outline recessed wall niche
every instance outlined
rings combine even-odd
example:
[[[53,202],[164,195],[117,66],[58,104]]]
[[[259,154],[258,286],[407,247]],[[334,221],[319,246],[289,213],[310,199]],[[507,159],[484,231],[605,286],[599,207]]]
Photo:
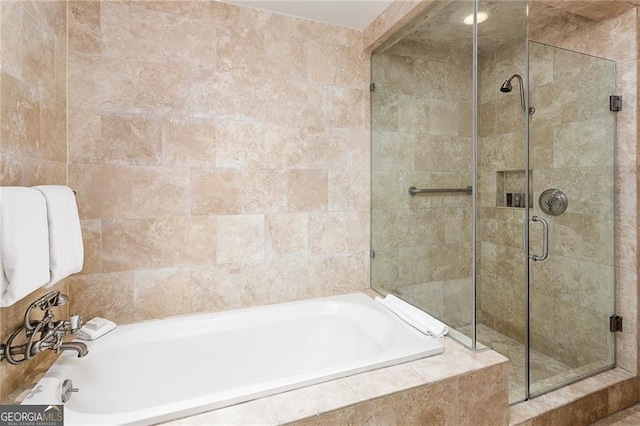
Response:
[[[505,170],[501,171],[496,171],[496,207],[525,208],[525,201],[526,194],[525,189],[526,185],[525,180],[525,170]],[[532,186],[533,178],[532,169],[529,172],[529,208],[532,208],[533,204]]]

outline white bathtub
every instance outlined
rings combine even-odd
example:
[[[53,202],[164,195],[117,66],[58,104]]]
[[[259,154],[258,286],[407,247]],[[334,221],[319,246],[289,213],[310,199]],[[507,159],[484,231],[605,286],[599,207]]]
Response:
[[[88,342],[89,354],[83,358],[77,358],[74,353],[63,353],[25,399],[22,404],[61,404],[61,382],[68,377],[79,390],[65,405],[65,425],[94,425],[151,424],[174,419],[370,370],[441,353],[444,349],[440,342],[417,331],[400,320],[365,294],[354,294],[224,312],[203,314],[151,321],[122,326],[93,342]]]

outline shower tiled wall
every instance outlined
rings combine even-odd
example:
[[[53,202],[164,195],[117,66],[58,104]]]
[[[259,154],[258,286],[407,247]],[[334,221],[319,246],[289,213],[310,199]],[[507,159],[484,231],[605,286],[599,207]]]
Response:
[[[373,81],[376,86],[372,98],[372,243],[375,254],[372,264],[372,286],[382,292],[398,294],[452,326],[468,325],[471,318],[471,196],[459,193],[409,196],[407,188],[457,188],[471,185],[471,74],[471,51],[463,49],[457,50],[447,46],[404,40],[382,54],[372,55]]]
[[[635,211],[626,205],[636,201],[635,172],[624,164],[636,160],[627,153],[635,148],[635,94],[627,91],[622,83],[630,78],[635,91],[635,49],[625,49],[607,35],[621,27],[628,29],[629,43],[635,45],[635,9],[620,17],[600,24],[591,23],[579,29],[567,30],[570,35],[541,31],[532,37],[555,46],[571,48],[574,52],[536,43],[530,43],[530,78],[531,104],[538,109],[531,119],[531,170],[533,185],[533,213],[544,217],[550,224],[550,257],[545,261],[531,265],[531,340],[533,348],[556,357],[571,366],[580,366],[604,359],[613,359],[609,344],[608,316],[613,312],[612,302],[614,270],[619,291],[635,293],[635,243],[624,242],[635,236]],[[524,263],[520,261],[522,209],[496,207],[496,171],[524,169],[523,126],[518,120],[524,120],[517,95],[503,95],[497,89],[504,79],[516,72],[524,75],[523,41],[516,41],[480,58],[480,148],[481,240],[480,297],[481,321],[510,336],[522,340],[524,333],[524,285],[520,285],[525,275]],[[556,218],[541,213],[537,203],[540,192],[548,188],[559,188],[568,194],[570,207],[566,213]],[[614,118],[608,110],[608,98],[617,91],[624,96],[626,111],[617,114],[617,177],[613,179],[611,141],[616,131]],[[629,334],[620,335],[619,343],[635,335],[635,314],[622,299],[617,308],[629,315]],[[588,47],[575,41],[593,37],[594,32],[609,49]],[[531,252],[539,251],[541,244],[538,225],[531,224]],[[614,230],[612,203],[615,182],[618,186],[616,211],[617,222]],[[613,258],[614,231],[617,244],[617,265]],[[617,61],[614,69],[613,62],[577,53],[585,53]],[[618,351],[628,369],[627,351]],[[498,156],[492,146],[500,147],[502,154]],[[587,78],[591,82],[580,87]]]
[[[623,110],[616,113],[615,192],[615,252],[616,312],[624,318],[624,331],[616,334],[616,365],[633,372],[638,372],[638,345],[637,334],[638,304],[637,254],[638,240],[637,228],[638,222],[637,209],[638,131],[638,48],[637,43],[639,19],[638,9],[635,8],[615,18],[596,23],[583,20],[566,25],[558,26],[563,32],[542,30],[531,35],[534,40],[594,56],[615,61],[616,94],[623,96]]]
[[[85,269],[70,281],[72,308],[88,317],[103,316],[120,323],[207,310],[222,310],[360,290],[369,287],[369,58],[363,51],[362,32],[217,2],[111,2],[83,1],[69,4],[69,184],[77,191],[86,249]]]
[[[2,1],[0,5],[1,17],[0,50],[1,54],[0,97],[1,101],[0,156],[0,186],[30,186],[42,184],[66,184],[67,158],[66,100],[67,86],[67,61],[66,5],[64,1]],[[0,308],[0,339],[4,339],[22,323],[25,310],[32,301],[43,294],[46,290],[40,290],[9,307]],[[0,402],[42,359],[36,358],[20,366],[14,366],[5,361],[0,363]],[[64,290],[68,281],[64,280],[46,291]],[[64,307],[55,313],[60,318],[66,316],[68,310]]]

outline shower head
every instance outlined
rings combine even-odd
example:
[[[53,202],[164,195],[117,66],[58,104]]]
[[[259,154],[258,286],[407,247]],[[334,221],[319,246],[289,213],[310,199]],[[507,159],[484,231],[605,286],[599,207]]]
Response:
[[[520,94],[521,106],[524,111],[527,111],[525,105],[524,84],[522,78],[519,74],[514,74],[504,82],[500,88],[500,91],[504,93],[509,93],[513,90],[511,81],[515,78],[517,79],[519,84]],[[529,107],[529,113],[531,116],[535,111],[534,107]]]
[[[508,93],[512,91],[512,86],[511,81],[513,77],[512,78],[505,80],[505,81],[500,88],[500,91],[504,93]]]

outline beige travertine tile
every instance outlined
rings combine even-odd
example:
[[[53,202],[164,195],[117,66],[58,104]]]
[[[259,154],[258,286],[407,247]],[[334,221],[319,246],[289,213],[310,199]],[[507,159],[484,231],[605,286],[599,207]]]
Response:
[[[243,184],[240,171],[233,169],[191,169],[191,214],[196,215],[225,214],[237,214],[241,212],[241,202],[242,198]]]
[[[458,401],[460,389],[457,380],[448,380],[442,382],[419,387],[415,389],[400,393],[396,396],[397,404],[396,409],[397,425],[452,425],[461,424],[459,419],[465,414],[458,405],[464,401]]]
[[[153,119],[143,115],[107,115],[103,114],[101,118],[101,152],[103,160],[107,163],[138,165],[160,165],[162,160],[162,152],[161,131],[159,123]]]
[[[210,167],[216,165],[216,127],[214,123],[209,121],[177,118],[172,118],[165,123],[163,127],[163,136],[162,149],[163,165],[173,166]]]
[[[356,121],[367,114],[360,113],[367,107],[367,103],[363,98],[362,91],[351,90],[347,93],[341,93],[332,98],[333,89],[337,90],[340,88],[326,87],[293,80],[289,82],[274,82],[269,89],[271,92],[282,93],[284,106],[284,114],[274,109],[266,109],[266,121],[277,123],[286,123],[314,127],[324,127],[332,124],[330,107],[335,104],[328,104],[330,98],[353,105],[359,110],[348,113],[348,120]]]
[[[234,264],[220,264],[216,265],[191,267],[191,278],[192,282],[190,286],[191,312],[202,312],[219,311],[231,309],[235,309],[243,307],[243,297],[246,285],[243,281],[244,276],[240,265]]]
[[[345,381],[332,381],[308,387],[291,392],[287,392],[275,395],[271,397],[272,403],[276,413],[278,423],[284,423],[294,421],[308,413],[320,413],[359,402],[359,398]]]
[[[132,169],[126,166],[112,165],[69,165],[69,186],[77,192],[76,196],[81,219],[124,218],[130,217],[132,206]]]
[[[96,316],[109,319],[119,324],[134,322],[133,307],[133,272],[119,272],[103,274],[75,275],[69,278],[70,311],[80,313],[86,321]]]
[[[264,33],[264,42],[265,56],[264,71],[279,78],[286,77],[298,80],[305,80],[307,77],[307,68],[308,61],[306,51],[305,41],[299,37],[293,36],[287,31],[283,31],[283,27],[288,26],[289,22],[285,17],[277,15],[272,15],[268,21]],[[285,62],[280,59],[286,56],[289,60]]]
[[[188,216],[186,217],[172,217],[168,218],[163,221],[162,249],[162,266],[204,265],[216,263],[216,218],[213,216]]]
[[[364,90],[360,90],[341,87],[330,87],[327,99],[328,110],[327,115],[327,119],[329,126],[333,127],[363,129],[369,127],[369,115],[366,107],[369,103],[369,93]]]
[[[263,166],[264,162],[264,145],[263,126],[259,124],[236,121],[224,121],[216,126],[216,167],[243,168],[257,168]]]
[[[399,389],[416,387],[424,383],[424,378],[417,373],[409,364],[400,364],[395,366],[368,372],[348,377],[345,379],[356,394],[363,400],[367,400],[383,396],[394,393]],[[401,410],[406,408],[402,406]]]
[[[191,16],[185,16],[170,14],[163,14],[162,60],[166,62],[187,66],[193,68],[214,69],[216,65],[216,28],[210,25],[204,20]],[[179,5],[179,1],[171,3]],[[168,2],[154,2],[158,3],[170,3]]]
[[[459,405],[459,424],[484,424],[488,425],[497,424],[507,424],[508,416],[508,390],[507,385],[508,381],[507,364],[502,364],[484,369],[476,373],[461,376],[458,380],[458,389],[464,389],[465,394],[469,392],[469,397],[460,400]]]
[[[74,90],[69,91],[69,107],[76,109],[81,109],[107,111],[125,111],[131,108],[133,92],[133,74],[132,67],[118,59],[89,56],[73,52],[69,52],[69,74],[68,79]]]
[[[203,6],[207,5],[199,2],[185,2],[177,0],[175,1],[159,1],[137,2],[136,7],[143,8],[162,13],[174,15],[184,15],[188,16],[193,15],[197,15],[208,10]]]
[[[414,144],[413,140],[415,136],[409,133],[381,132],[375,131],[372,134],[372,170],[414,170],[414,164],[417,164],[417,168],[421,169],[417,155],[410,147]]]
[[[307,128],[296,126],[291,127],[278,125],[270,125],[264,127],[264,165],[273,168],[293,169],[307,167],[307,160],[309,153],[319,139],[319,129]],[[339,153],[345,147],[341,146],[337,151]],[[334,151],[327,155],[336,155],[336,151]]]
[[[638,289],[635,284],[637,281],[637,273],[635,268],[618,267],[616,270],[616,293],[615,300],[616,311],[619,315],[629,319],[628,332],[618,335],[615,340],[616,360],[616,366],[630,372],[638,372],[638,367],[637,350],[638,346],[637,333],[637,317],[636,300],[638,296]]]
[[[101,1],[70,1],[69,6],[69,51],[93,54],[98,54],[101,50],[100,23],[101,19],[100,12]]]
[[[370,287],[370,277],[368,265],[370,259],[368,250],[363,250],[354,254],[331,256],[322,259],[320,263],[322,269],[315,270],[317,284],[311,283],[315,287],[315,291],[319,293],[329,294],[334,293],[343,293],[351,291],[361,291]]]
[[[275,412],[272,406],[270,398],[264,398],[224,408],[199,415],[190,417],[176,421],[167,423],[162,423],[168,426],[188,426],[215,425],[247,425],[252,424],[259,425],[274,425],[278,424]]]
[[[102,254],[101,250],[102,246],[101,227],[101,220],[82,220],[81,222],[83,246],[84,246],[84,262],[81,274],[94,274],[102,272]]]
[[[217,69],[221,71],[230,72],[241,72],[255,74],[261,72],[265,57],[264,33],[255,28],[239,30],[241,29],[230,26],[218,31],[216,35]]]
[[[287,174],[283,170],[245,169],[241,171],[241,177],[243,184],[241,196],[241,208],[243,214],[249,214],[272,213],[283,212],[287,210],[287,193],[286,184]]]
[[[307,52],[309,63],[309,79],[316,82],[342,86],[357,87],[363,89],[368,86],[368,78],[365,58],[359,54],[357,50],[341,44],[310,42],[307,46]],[[355,32],[351,35],[356,39],[357,33]]]
[[[40,106],[40,135],[39,139],[41,147],[38,157],[50,161],[66,163],[67,159],[67,128],[66,123],[67,111],[65,106],[57,102],[42,102]]]
[[[230,72],[205,70],[200,72],[194,72],[190,88],[190,113],[192,117],[209,117],[229,120],[250,121],[262,120],[265,116],[267,107],[267,102],[272,100],[268,95],[271,89],[266,81],[254,74],[248,73],[235,74]],[[281,112],[281,107],[273,109]]]
[[[129,59],[153,62],[159,62],[162,58],[162,14],[153,11],[138,8],[135,4],[131,5],[122,2],[101,3],[100,12],[100,17],[102,52],[103,56],[121,59]]]
[[[371,126],[374,131],[398,131],[401,129],[407,131],[412,129],[405,129],[412,124],[412,113],[404,114],[399,113],[401,105],[406,105],[413,101],[415,106],[415,101],[413,97],[408,96],[396,93],[390,90],[386,91],[379,89],[371,94],[372,121]],[[428,111],[428,100],[418,105],[424,112]],[[428,127],[429,120],[424,120],[423,123]],[[379,85],[385,83],[375,83]]]
[[[63,185],[66,183],[67,167],[65,163],[61,163],[44,160],[41,160],[29,158],[24,158],[22,168],[22,186],[32,186],[48,184],[59,185]]]
[[[637,403],[638,397],[638,384],[637,379],[629,379],[608,388],[607,403],[608,401],[608,413],[611,414],[628,408]]]
[[[40,105],[33,96],[27,84],[3,72],[1,89],[3,102],[0,106],[3,118],[1,125],[2,145],[2,153],[35,157],[39,154],[40,122]]]
[[[292,170],[287,173],[286,179],[287,183],[287,208],[291,212],[326,210],[328,201],[328,172],[325,170]]]
[[[265,243],[265,219],[264,215],[230,215],[230,216],[217,216],[217,259],[218,263],[245,263],[257,261],[264,259]]]
[[[19,79],[22,74],[22,42],[23,32],[22,30],[24,10],[22,2],[4,2],[2,8],[0,18],[2,23],[0,28],[2,41],[4,47],[0,53],[0,58],[2,65],[2,72]]]
[[[55,40],[48,32],[36,19],[29,14],[24,13],[22,23],[22,77],[25,82],[50,97],[55,97],[56,86],[54,68],[55,70]]]
[[[188,113],[189,107],[189,92],[190,82],[188,69],[184,66],[172,64],[162,64],[142,63],[133,67],[133,80],[132,111],[147,114],[161,114],[184,115]]]
[[[340,424],[344,425],[349,424],[357,425],[366,424],[383,426],[396,425],[397,414],[395,397],[387,397],[361,403],[342,409],[321,414],[288,424],[290,426],[316,426],[335,425]]]
[[[353,212],[315,212],[310,214],[309,219],[309,244],[310,252],[314,254],[337,254],[368,250],[369,228],[367,224],[370,216],[368,211],[355,211]]]
[[[134,304],[134,320],[136,321],[186,313],[190,312],[190,298],[188,293],[183,290],[191,285],[191,271],[187,268],[172,268],[170,269],[162,269],[139,271],[133,272],[134,278],[133,298]]]
[[[92,111],[77,109],[68,109],[69,147],[69,164],[102,164],[101,144],[102,124],[102,119],[100,114]]]
[[[22,166],[20,163],[19,157],[2,153],[0,156],[0,180],[4,186],[17,186],[21,185],[22,179]]]
[[[265,217],[265,255],[268,257],[285,257],[306,255],[308,252],[308,213],[283,213],[281,214],[267,214]]]
[[[155,268],[160,267],[162,263],[162,222],[155,219],[105,219],[102,223],[102,264],[104,272],[111,272]]]
[[[370,180],[370,172],[366,170],[352,170],[342,171],[330,170],[328,178],[328,211],[335,211],[358,210],[366,210],[370,208],[370,192],[367,187]]]
[[[134,167],[132,177],[132,217],[139,218],[182,216],[189,214],[190,210],[190,173],[188,169],[184,168],[152,167]]]

